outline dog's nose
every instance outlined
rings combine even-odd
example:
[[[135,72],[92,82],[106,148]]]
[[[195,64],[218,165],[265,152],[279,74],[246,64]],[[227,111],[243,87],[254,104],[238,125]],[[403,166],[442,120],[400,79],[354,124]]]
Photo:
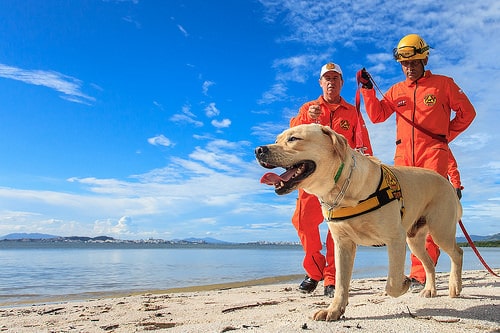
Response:
[[[262,155],[263,154],[267,153],[269,150],[267,146],[260,146],[255,149],[255,154],[257,157]]]

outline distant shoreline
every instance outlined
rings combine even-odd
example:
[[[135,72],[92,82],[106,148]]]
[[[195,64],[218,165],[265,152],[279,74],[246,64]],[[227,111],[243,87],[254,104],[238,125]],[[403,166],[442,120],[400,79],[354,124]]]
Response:
[[[253,248],[257,247],[261,248],[272,249],[301,248],[300,243],[284,242],[277,243],[265,242],[241,243],[213,244],[214,243],[198,243],[176,242],[131,242],[127,241],[107,242],[62,241],[35,241],[31,240],[27,241],[21,240],[0,240],[0,248],[8,249],[9,248],[15,249],[26,248],[75,248],[104,249],[108,248],[119,249],[154,249],[158,248],[185,249],[236,249]]]
[[[95,244],[153,244],[172,245],[176,246],[181,245],[190,246],[194,245],[221,246],[225,247],[238,246],[253,246],[257,245],[280,246],[300,246],[300,241],[263,241],[241,242],[230,242],[208,237],[204,238],[192,238],[168,240],[151,238],[147,239],[129,240],[118,239],[105,235],[93,237],[83,236],[63,236],[35,233],[14,233],[0,237],[0,244],[13,242],[16,243],[49,243],[53,244],[70,243]],[[500,247],[500,233],[487,236],[472,235],[470,236],[477,247]],[[468,247],[469,245],[464,237],[457,237],[456,240],[460,247]]]
[[[474,241],[474,245],[477,247],[500,247],[500,240],[497,240],[493,241]],[[469,243],[465,242],[461,242],[457,243],[459,247],[470,247]]]
[[[109,241],[92,241],[70,240],[49,240],[45,239],[11,240],[2,239],[0,242],[0,248],[41,248],[50,247],[73,248],[77,247],[84,248],[192,248],[237,249],[258,247],[273,248],[300,248],[301,244],[297,242],[261,242],[239,243],[212,243],[196,242],[174,241],[151,242],[147,241],[125,241],[121,240]],[[500,247],[500,240],[494,240],[492,241],[474,241],[474,245],[479,248],[487,248]],[[458,247],[471,247],[467,242],[458,242]]]

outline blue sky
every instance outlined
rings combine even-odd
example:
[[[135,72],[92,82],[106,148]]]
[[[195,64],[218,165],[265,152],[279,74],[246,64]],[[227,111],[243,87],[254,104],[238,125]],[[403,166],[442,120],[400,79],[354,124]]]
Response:
[[[331,60],[341,65],[344,72],[343,98],[354,102],[356,71],[365,66],[383,90],[404,78],[399,65],[392,60],[391,52],[401,37],[409,33],[420,33],[432,48],[427,69],[453,77],[473,102],[478,114],[471,127],[451,144],[462,174],[464,215],[463,220],[470,234],[487,235],[500,232],[500,158],[498,116],[500,66],[499,61],[500,3],[495,0],[459,4],[455,1],[421,1],[411,5],[403,1],[333,1],[271,0],[67,1],[7,0],[0,3],[0,235],[16,232],[38,232],[60,235],[111,236],[124,239],[212,237],[228,241],[297,241],[297,236],[290,221],[297,195],[279,196],[258,181],[265,171],[255,161],[253,151],[256,146],[274,141],[276,135],[286,128],[302,103],[320,96],[318,81],[320,67]],[[375,126],[366,118],[375,155],[392,165],[395,135],[393,118]]]

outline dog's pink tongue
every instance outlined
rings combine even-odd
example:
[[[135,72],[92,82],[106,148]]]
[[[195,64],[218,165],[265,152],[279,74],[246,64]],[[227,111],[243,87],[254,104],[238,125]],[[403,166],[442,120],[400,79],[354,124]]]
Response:
[[[274,173],[267,173],[263,175],[260,181],[261,183],[273,186],[283,180],[280,176]]]
[[[293,169],[287,171],[281,175],[278,175],[274,173],[267,173],[263,175],[260,181],[261,183],[274,186],[275,184],[279,184],[281,181],[285,182],[289,180],[295,172]]]

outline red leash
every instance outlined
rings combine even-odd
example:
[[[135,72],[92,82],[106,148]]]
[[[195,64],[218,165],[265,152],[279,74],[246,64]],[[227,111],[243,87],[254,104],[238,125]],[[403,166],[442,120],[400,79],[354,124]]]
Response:
[[[485,268],[493,275],[497,277],[500,277],[500,276],[495,273],[488,265],[484,260],[477,249],[474,243],[468,234],[461,220],[459,220],[459,225],[470,246],[475,253],[478,258]]]

